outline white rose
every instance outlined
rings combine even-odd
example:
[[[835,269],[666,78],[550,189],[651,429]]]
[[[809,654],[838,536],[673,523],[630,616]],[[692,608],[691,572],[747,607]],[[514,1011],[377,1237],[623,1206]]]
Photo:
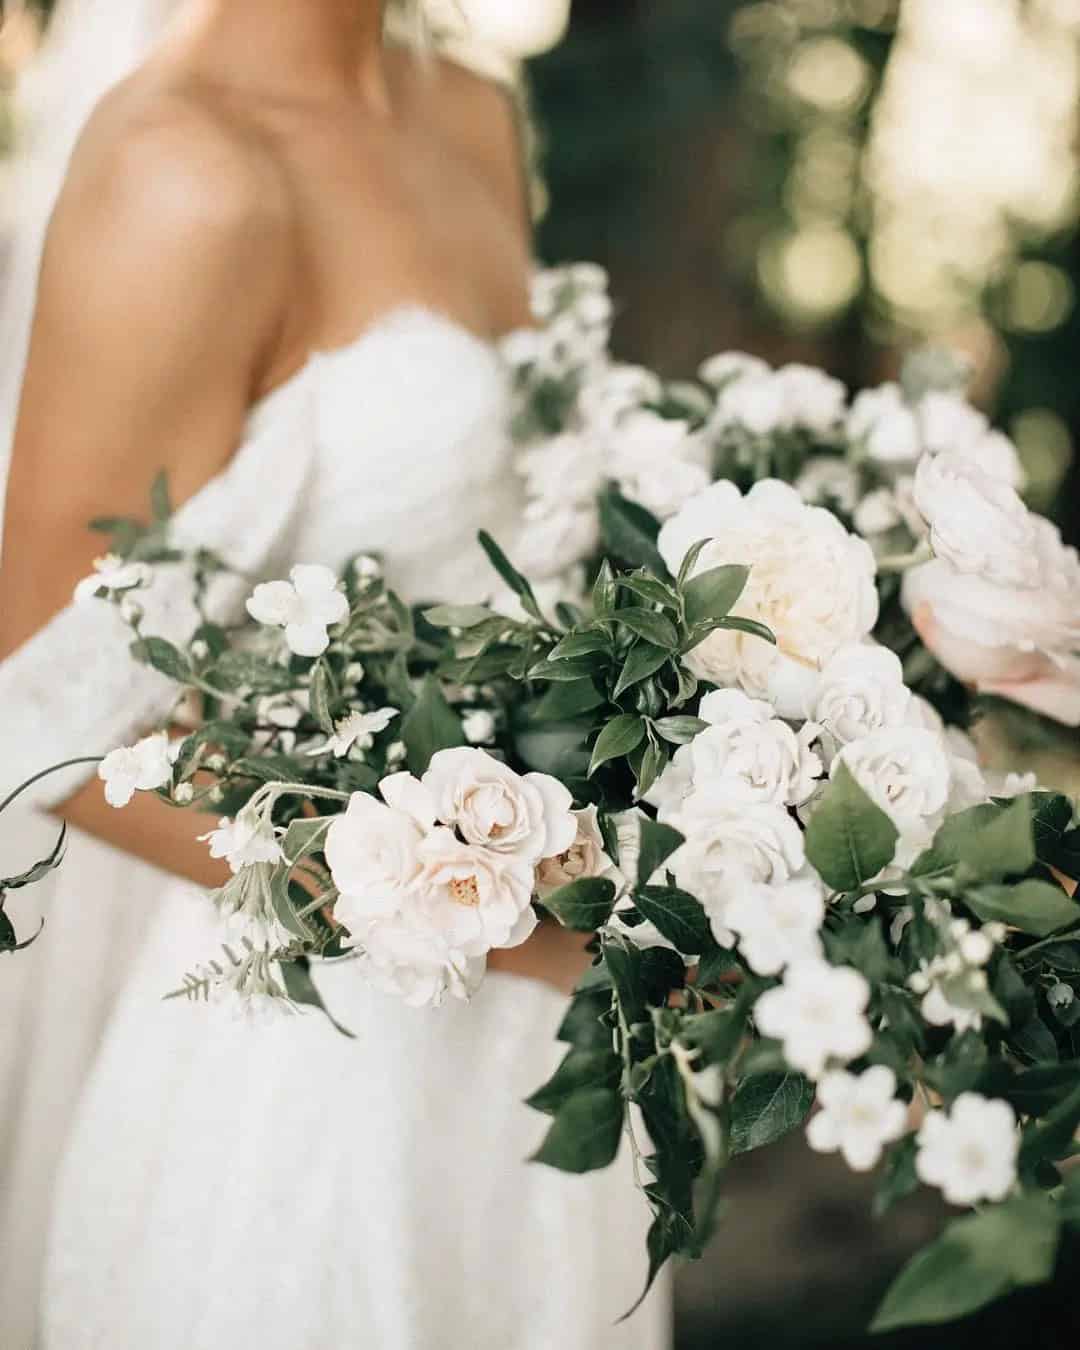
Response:
[[[702,438],[690,435],[686,422],[662,418],[649,411],[636,411],[625,417],[612,436],[608,470],[626,497],[640,504],[661,520],[669,518],[692,496],[709,485],[710,475],[706,467],[706,449]]]
[[[340,893],[335,909],[338,919],[354,933],[364,921],[393,915],[401,908],[420,871],[419,847],[424,834],[414,817],[380,802],[367,793],[357,792],[352,795],[345,813],[335,819],[327,831],[325,853],[333,881]]]
[[[901,662],[893,651],[872,643],[859,643],[841,649],[828,663],[822,673],[813,710],[814,720],[822,725],[840,745],[847,744],[884,728],[904,724],[912,696],[905,684]]]
[[[603,837],[599,827],[597,807],[591,805],[574,812],[577,824],[577,834],[570,846],[560,854],[541,860],[536,873],[536,888],[541,899],[563,886],[584,878],[611,876],[615,869],[612,861],[606,852]]]
[[[832,772],[835,777],[838,764],[844,764],[871,799],[886,813],[901,832],[938,818],[948,802],[952,781],[950,760],[944,741],[936,733],[908,726],[884,728],[844,747],[834,762]]]
[[[490,949],[514,947],[527,940],[538,922],[532,907],[534,866],[522,858],[459,840],[450,829],[439,827],[424,837],[419,846],[421,869],[405,912],[411,922],[438,937],[447,947],[470,956],[484,956]]]
[[[809,722],[796,733],[788,724],[774,716],[771,704],[751,699],[737,690],[716,690],[703,698],[698,715],[712,725],[695,737],[689,747],[693,786],[706,786],[716,780],[737,780],[754,799],[789,806],[801,805],[811,796],[823,765],[810,748],[820,729]]]
[[[449,948],[435,936],[399,917],[361,927],[354,935],[354,942],[362,948],[361,967],[363,974],[378,988],[403,1000],[407,1005],[416,1007],[439,1006],[448,997],[466,1001],[478,988],[484,975],[486,962],[484,956],[468,957]]]
[[[959,452],[924,457],[917,468],[914,490],[916,505],[930,528],[930,539],[935,555],[961,572],[978,576],[997,584],[1031,587],[1039,582],[1033,517],[1013,489],[984,472],[977,464]]]
[[[759,621],[775,633],[777,647],[754,636],[723,630],[715,631],[689,654],[686,665],[703,679],[721,685],[736,683],[752,696],[768,698],[782,717],[807,717],[819,671],[842,646],[862,640],[873,628],[878,612],[874,557],[866,542],[848,533],[831,511],[806,505],[792,487],[775,480],[760,481],[744,498],[730,482],[718,482],[694,498],[660,530],[658,545],[667,567],[676,574],[688,550],[704,537],[710,539],[697,561],[695,574],[725,563],[742,563],[752,568],[748,585],[731,613]]]
[[[985,438],[990,429],[988,419],[959,394],[936,391],[925,395],[917,407],[924,449],[931,453],[967,452]]]
[[[952,674],[978,691],[1009,698],[1068,725],[1080,725],[1080,604],[1080,561],[1075,550],[1064,545],[1058,530],[1048,521],[1032,515],[1033,546],[1030,558],[1037,579],[1031,587],[996,584],[986,577],[961,573],[940,558],[910,571],[904,578],[903,602],[926,645]]]
[[[805,854],[802,831],[782,806],[755,800],[735,784],[719,783],[693,792],[678,810],[666,817],[666,822],[683,834],[686,840],[668,860],[667,867],[673,872],[680,887],[695,895],[706,909],[716,940],[727,947],[735,941],[726,919],[727,906],[746,884],[779,885],[789,880],[804,868]]]
[[[463,747],[436,752],[421,782],[433,801],[437,820],[458,830],[466,843],[483,846],[501,854],[514,855],[531,865],[565,851],[574,843],[578,828],[569,791],[551,776],[535,773],[522,776],[483,750]]]
[[[899,385],[892,383],[860,393],[854,401],[846,424],[849,440],[862,448],[871,460],[884,465],[899,466],[915,463],[921,454],[922,438],[916,418]]]

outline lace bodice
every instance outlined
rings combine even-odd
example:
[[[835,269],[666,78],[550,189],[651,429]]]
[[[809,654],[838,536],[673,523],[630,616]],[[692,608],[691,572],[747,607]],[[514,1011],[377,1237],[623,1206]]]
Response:
[[[479,598],[490,585],[490,572],[474,537],[481,527],[504,534],[516,515],[516,483],[508,462],[508,383],[495,347],[426,308],[407,307],[394,312],[345,348],[313,355],[302,370],[253,408],[241,443],[228,466],[178,511],[172,527],[178,543],[213,548],[246,577],[282,576],[293,562],[322,562],[335,567],[356,552],[382,554],[390,583],[412,599]],[[114,748],[168,711],[174,686],[128,657],[125,629],[112,606],[69,606],[0,666],[0,690],[5,760],[2,787],[13,786],[50,763]],[[141,598],[147,609],[144,631],[183,641],[194,627],[186,578],[164,568]],[[86,770],[47,780],[35,796],[42,805],[65,799]],[[224,585],[214,601],[223,618],[238,612],[248,585]]]

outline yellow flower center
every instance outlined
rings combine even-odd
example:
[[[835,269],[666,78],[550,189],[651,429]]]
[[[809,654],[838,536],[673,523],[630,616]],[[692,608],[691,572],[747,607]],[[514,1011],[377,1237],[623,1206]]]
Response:
[[[479,892],[477,882],[474,876],[463,878],[453,878],[449,883],[448,889],[454,902],[465,907],[477,907],[480,902]]]

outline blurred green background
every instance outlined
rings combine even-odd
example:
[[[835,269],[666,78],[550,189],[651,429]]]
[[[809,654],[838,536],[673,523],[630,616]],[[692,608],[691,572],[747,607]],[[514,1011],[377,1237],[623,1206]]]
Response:
[[[1080,480],[1073,448],[1080,433],[1080,229],[1080,0],[576,0],[569,40],[531,67],[533,99],[546,144],[544,164],[551,205],[540,231],[540,252],[548,262],[589,257],[609,266],[619,313],[615,341],[620,355],[683,376],[714,351],[739,346],[772,360],[810,360],[859,385],[889,378],[908,349],[926,341],[952,343],[972,359],[975,395],[1017,441],[1029,472],[1032,504],[1056,517],[1075,543],[1080,537]],[[943,1215],[934,1197],[916,1195],[880,1226],[870,1216],[871,1184],[793,1140],[739,1160],[731,1175],[729,1218],[707,1260],[679,1273],[678,1350],[847,1348],[1076,1347],[1080,1320],[1074,1289],[1080,1269],[1076,1250],[1065,1252],[1055,1288],[1015,1297],[967,1323],[870,1341],[861,1333],[876,1300],[907,1254],[934,1232]],[[8,134],[1,94],[33,50],[37,26],[26,8],[0,34],[0,145]]]

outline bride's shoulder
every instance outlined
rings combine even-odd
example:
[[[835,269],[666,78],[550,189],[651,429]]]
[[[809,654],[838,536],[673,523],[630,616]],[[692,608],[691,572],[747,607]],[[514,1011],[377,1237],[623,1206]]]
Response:
[[[290,197],[275,158],[249,129],[194,90],[146,82],[137,75],[121,83],[104,98],[90,118],[73,153],[56,214],[60,223],[72,216],[84,227],[97,218],[113,231],[150,235],[159,243],[173,240],[196,247],[241,248],[260,241],[264,266],[276,240],[284,244],[290,224]]]

